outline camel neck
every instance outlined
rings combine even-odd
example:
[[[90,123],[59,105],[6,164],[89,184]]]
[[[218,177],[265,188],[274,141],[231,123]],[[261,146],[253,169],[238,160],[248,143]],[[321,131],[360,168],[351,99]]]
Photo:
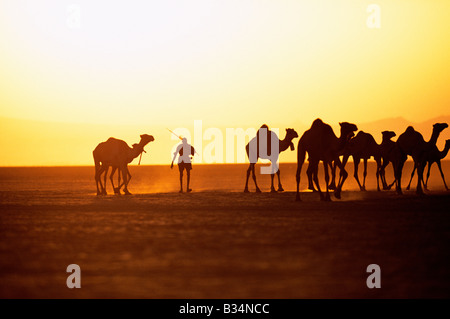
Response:
[[[284,139],[280,141],[279,146],[279,152],[283,152],[283,151],[287,150],[287,149],[290,145],[291,144],[291,140],[288,140],[286,136]]]
[[[348,137],[344,135],[342,131],[341,130],[341,134],[339,138],[338,137],[338,141],[339,149],[344,149],[348,141]]]
[[[442,159],[446,157],[450,149],[450,144],[448,143],[446,143],[444,148],[443,150],[439,152],[439,158]]]
[[[436,145],[438,137],[439,137],[440,133],[439,131],[435,130],[433,130],[432,135],[428,143],[435,145]]]
[[[394,141],[391,140],[391,138],[388,138],[384,137],[382,140],[382,144],[386,144]]]
[[[140,143],[136,145],[138,145],[138,146],[131,148],[130,151],[128,159],[129,164],[135,158],[139,156],[143,151],[143,147],[142,147],[141,143]]]

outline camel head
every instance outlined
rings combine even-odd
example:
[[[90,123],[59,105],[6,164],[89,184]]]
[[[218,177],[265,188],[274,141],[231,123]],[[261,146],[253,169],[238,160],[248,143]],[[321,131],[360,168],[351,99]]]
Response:
[[[154,137],[150,135],[146,134],[142,134],[141,136],[140,134],[141,140],[139,144],[143,147],[149,143],[150,142],[154,141]]]
[[[441,132],[448,127],[448,124],[446,123],[435,123],[433,126],[433,131],[435,131],[439,133]]]
[[[383,140],[390,140],[391,138],[396,136],[396,133],[392,131],[384,131],[383,130],[382,135]]]
[[[298,133],[293,129],[291,128],[287,128],[286,131],[286,135],[285,140],[290,141],[290,149],[291,151],[295,150],[295,147],[293,143],[292,142],[293,139],[298,137]]]
[[[345,136],[348,140],[355,136],[354,132],[358,130],[357,126],[354,124],[346,122],[340,122],[339,124],[341,128],[341,137]]]
[[[143,135],[140,135],[141,139],[139,143],[136,143],[132,145],[133,153],[135,157],[143,152],[145,152],[144,147],[150,142],[154,141],[154,137],[150,135],[145,134],[141,134]]]
[[[445,148],[450,147],[450,139],[447,139],[445,143]]]
[[[299,137],[297,132],[294,129],[290,128],[286,128],[286,139],[291,140],[295,138]]]

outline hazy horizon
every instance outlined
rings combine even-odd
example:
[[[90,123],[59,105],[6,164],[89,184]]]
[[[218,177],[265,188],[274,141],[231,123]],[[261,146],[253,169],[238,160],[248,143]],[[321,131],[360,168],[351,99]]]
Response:
[[[92,151],[100,143],[111,137],[122,139],[131,145],[139,140],[139,135],[145,133],[154,135],[155,141],[147,145],[141,161],[141,165],[163,165],[170,164],[172,155],[171,149],[180,142],[167,130],[167,126],[162,124],[158,126],[104,125],[68,123],[59,123],[44,121],[0,118],[0,146],[4,149],[9,151],[3,153],[0,159],[0,167],[71,166],[88,166],[93,165]],[[397,133],[395,140],[409,125],[413,125],[423,136],[426,141],[430,138],[433,122],[445,122],[450,123],[450,115],[427,119],[419,123],[411,122],[403,118],[393,118],[379,119],[369,122],[357,123],[358,129],[372,134],[377,142],[381,144],[381,131],[386,130],[391,130]],[[217,139],[221,141],[225,153],[227,140],[226,133],[226,127],[215,128],[207,122],[203,121],[202,130],[202,142],[203,150]],[[284,127],[294,128],[300,137],[311,125],[300,123],[283,127],[278,127],[280,139],[284,138]],[[297,151],[286,150],[280,154],[280,162],[287,163],[296,162]],[[446,129],[442,132],[437,144],[439,149],[443,148],[446,139],[450,139],[450,130]],[[194,131],[193,123],[186,123],[185,129],[190,130],[193,146],[198,138]],[[222,138],[214,136],[206,136],[205,132],[210,128],[217,129],[223,134]],[[335,134],[339,135],[338,123],[327,122],[333,127]],[[198,156],[194,156],[194,164],[213,164],[198,161]],[[237,138],[235,138],[234,149],[236,154],[238,145]],[[278,128],[269,122],[264,122],[271,128]],[[296,148],[299,139],[297,138],[293,140]],[[138,164],[137,157],[130,165]],[[223,163],[226,163],[226,157],[224,152]],[[235,164],[238,159],[235,155]],[[248,126],[242,128],[247,130]]]

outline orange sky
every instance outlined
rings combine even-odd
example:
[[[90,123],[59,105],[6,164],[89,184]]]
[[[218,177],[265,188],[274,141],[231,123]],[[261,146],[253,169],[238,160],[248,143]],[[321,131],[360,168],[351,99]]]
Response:
[[[169,141],[165,127],[192,127],[194,120],[202,119],[205,127],[217,127],[224,132],[227,127],[257,128],[264,122],[273,127],[300,127],[319,117],[332,124],[343,120],[358,123],[401,116],[416,122],[447,114],[450,101],[450,36],[450,1],[375,1],[381,10],[381,28],[369,28],[366,22],[370,15],[366,9],[373,1],[344,1],[334,0],[312,1],[230,1],[77,1],[77,7],[69,7],[74,1],[35,1],[15,0],[0,4],[0,114],[3,134],[0,138],[0,147],[10,149],[8,160],[0,157],[0,165],[12,165],[20,158],[22,165],[65,165],[90,164],[92,147],[110,136],[121,138],[132,144],[143,132],[165,137],[159,141]],[[7,119],[22,119],[43,122],[61,123],[56,133],[33,130],[28,122],[12,122]],[[40,142],[47,155],[25,156],[28,148],[13,142],[32,135],[37,153]],[[61,141],[49,144],[55,134],[70,140],[74,148],[70,148]],[[156,144],[152,146],[165,154],[171,146]],[[167,155],[159,155],[150,163],[165,163]]]

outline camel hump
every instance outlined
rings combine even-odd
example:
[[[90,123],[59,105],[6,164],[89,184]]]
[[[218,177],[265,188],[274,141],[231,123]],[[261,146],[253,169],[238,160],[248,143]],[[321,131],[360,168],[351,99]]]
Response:
[[[389,139],[396,136],[396,133],[392,131],[391,131],[386,130],[382,132],[383,139],[384,138],[388,138]]]
[[[406,153],[411,154],[412,150],[416,149],[419,146],[424,144],[425,142],[422,135],[418,132],[414,130],[413,126],[409,126],[404,133],[401,134],[397,140],[397,142],[399,145]]]
[[[331,126],[328,124],[322,122],[321,126],[321,130],[324,134],[329,135],[334,134],[334,132]]]
[[[412,126],[408,126],[408,127],[402,135],[401,137],[404,139],[404,138],[409,136],[409,138],[413,138],[419,140],[423,140],[423,137],[421,133],[415,130]]]
[[[332,130],[331,126],[329,124],[325,123],[319,118],[318,118],[313,121],[313,122],[310,129],[311,132],[324,132]]]
[[[128,144],[124,141],[113,137],[110,137],[108,140],[100,144],[109,145],[122,145],[120,146],[126,145],[128,148]]]
[[[319,127],[323,126],[325,123],[319,118],[318,118],[314,120],[311,126],[311,129],[317,129]]]
[[[373,136],[369,133],[363,132],[365,131],[359,131],[356,136],[355,138],[359,136],[362,138],[366,139],[369,142],[375,142],[375,140]]]
[[[323,138],[324,137],[333,136],[334,132],[331,126],[325,123],[319,118],[315,120],[314,120],[309,130],[305,131],[299,141],[299,145],[302,143],[306,142],[307,143],[311,141],[311,140],[315,140],[317,142]]]

